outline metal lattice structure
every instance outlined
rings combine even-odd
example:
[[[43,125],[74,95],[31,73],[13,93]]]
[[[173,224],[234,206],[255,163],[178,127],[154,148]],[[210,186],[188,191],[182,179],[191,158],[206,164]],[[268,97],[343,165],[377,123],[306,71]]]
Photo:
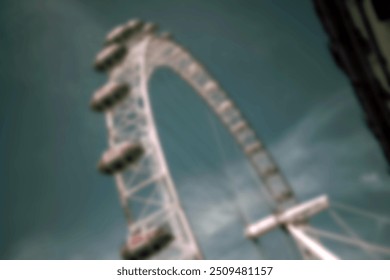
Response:
[[[234,138],[250,162],[265,187],[268,198],[273,202],[274,215],[251,225],[246,230],[247,238],[255,238],[278,226],[283,226],[293,237],[305,258],[337,258],[318,243],[316,239],[305,234],[304,228],[307,224],[307,218],[329,206],[326,196],[303,204],[297,204],[292,190],[269,152],[247,120],[227,94],[198,61],[186,50],[172,40],[169,34],[157,34],[155,25],[134,20],[113,30],[107,37],[105,49],[98,55],[95,68],[108,73],[108,85],[96,93],[92,102],[92,108],[105,113],[109,139],[109,149],[102,158],[100,169],[114,175],[122,206],[127,220],[129,235],[128,241],[124,247],[123,257],[129,259],[203,259],[202,253],[181,205],[159,139],[149,97],[148,83],[155,70],[164,67],[171,69],[190,85],[216,115]]]

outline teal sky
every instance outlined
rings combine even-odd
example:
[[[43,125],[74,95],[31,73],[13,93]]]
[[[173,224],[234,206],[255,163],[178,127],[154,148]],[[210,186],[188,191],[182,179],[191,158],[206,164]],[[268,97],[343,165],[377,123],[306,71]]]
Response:
[[[91,65],[106,33],[116,25],[135,17],[155,22],[173,34],[176,40],[187,48],[203,63],[230,94],[251,122],[278,161],[300,199],[310,198],[322,193],[328,193],[333,201],[344,203],[385,216],[389,213],[390,186],[386,163],[377,143],[363,123],[363,115],[348,81],[331,59],[326,47],[327,39],[314,12],[311,1],[265,0],[230,1],[204,0],[83,1],[69,0],[6,0],[0,2],[0,49],[2,53],[0,73],[0,259],[116,259],[126,233],[124,220],[113,180],[96,172],[96,163],[107,144],[103,117],[90,111],[88,105],[92,92],[106,82],[106,77],[93,72]],[[191,89],[169,71],[157,71],[150,83],[153,107],[164,149],[181,198],[195,232],[208,258],[289,258],[295,256],[282,232],[261,239],[261,256],[253,244],[241,237],[244,223],[237,213],[237,203],[250,221],[265,215],[268,211],[252,172],[236,145]],[[390,246],[390,226],[340,213],[365,239]],[[350,248],[342,249],[329,244],[341,256],[347,258],[364,258],[368,257]],[[312,222],[320,227],[335,229],[327,215],[323,214]]]

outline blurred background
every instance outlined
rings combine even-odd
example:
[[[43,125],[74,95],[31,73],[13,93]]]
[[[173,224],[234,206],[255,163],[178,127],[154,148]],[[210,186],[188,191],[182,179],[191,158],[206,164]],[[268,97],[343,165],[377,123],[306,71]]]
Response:
[[[134,17],[158,23],[160,28],[168,31],[201,62],[205,65],[241,108],[277,160],[300,200],[327,193],[332,202],[348,205],[386,217],[390,216],[390,183],[387,162],[379,144],[365,124],[365,117],[349,79],[337,66],[328,50],[329,40],[310,0],[249,0],[245,1],[157,0],[129,1],[63,0],[2,0],[0,4],[0,48],[2,52],[0,73],[0,259],[119,259],[119,249],[125,238],[126,227],[113,180],[97,173],[96,163],[107,146],[107,136],[103,116],[90,112],[89,103],[92,93],[106,81],[106,76],[95,73],[91,66],[97,52],[101,50],[104,37],[113,27]],[[162,70],[155,73],[150,83],[151,97],[155,116],[165,153],[181,199],[195,233],[208,259],[296,258],[289,242],[279,242],[285,237],[279,232],[260,240],[263,254],[259,257],[257,248],[242,236],[243,226],[235,208],[229,186],[241,187],[240,200],[260,217],[267,213],[261,199],[253,195],[259,186],[247,162],[227,133],[189,86],[170,72]],[[373,220],[339,212],[364,239],[390,246],[390,226],[386,218]],[[365,254],[352,248],[343,248],[329,244],[341,258],[368,258]],[[313,222],[326,228],[335,229],[325,214]]]

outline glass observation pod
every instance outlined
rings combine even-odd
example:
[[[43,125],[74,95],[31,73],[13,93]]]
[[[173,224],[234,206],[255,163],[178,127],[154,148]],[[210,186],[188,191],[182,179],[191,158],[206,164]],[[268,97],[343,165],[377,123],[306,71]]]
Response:
[[[122,43],[141,30],[143,26],[143,22],[138,19],[134,19],[129,21],[125,24],[119,26],[115,28],[110,32],[108,34],[106,37],[105,42],[106,45],[117,43]]]
[[[127,52],[127,50],[125,46],[115,44],[106,47],[97,55],[94,66],[96,70],[100,72],[104,72],[110,69],[118,63],[123,59]]]
[[[140,158],[144,153],[143,147],[139,144],[128,142],[124,142],[111,148],[104,153],[101,159],[98,164],[98,170],[104,174],[111,175],[115,173],[119,172],[123,170],[129,166],[135,164]]]
[[[165,226],[160,227],[143,233],[142,232],[138,232],[130,236],[128,240],[122,249],[121,253],[121,257],[126,260],[137,260],[148,259],[153,255],[159,252],[164,248],[168,246],[173,240],[173,236],[170,230]]]
[[[130,89],[129,85],[125,84],[121,84],[110,82],[104,86],[96,91],[93,96],[90,105],[91,109],[98,112],[102,112],[109,109],[113,107],[121,101],[130,93]]]

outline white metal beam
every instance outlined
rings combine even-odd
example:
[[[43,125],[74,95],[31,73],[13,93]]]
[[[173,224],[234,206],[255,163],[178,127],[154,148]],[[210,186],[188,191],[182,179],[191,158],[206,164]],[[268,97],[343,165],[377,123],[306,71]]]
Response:
[[[249,238],[255,238],[265,234],[266,233],[277,227],[288,223],[290,224],[300,222],[302,222],[307,219],[321,211],[329,207],[329,203],[326,194],[319,197],[306,202],[290,208],[280,213],[272,215],[261,220],[255,223],[250,225],[246,228],[245,235]]]
[[[295,240],[313,255],[319,259],[324,260],[335,260],[339,259],[338,257],[327,249],[320,243],[307,235],[301,228],[292,224],[287,224],[286,227]]]

